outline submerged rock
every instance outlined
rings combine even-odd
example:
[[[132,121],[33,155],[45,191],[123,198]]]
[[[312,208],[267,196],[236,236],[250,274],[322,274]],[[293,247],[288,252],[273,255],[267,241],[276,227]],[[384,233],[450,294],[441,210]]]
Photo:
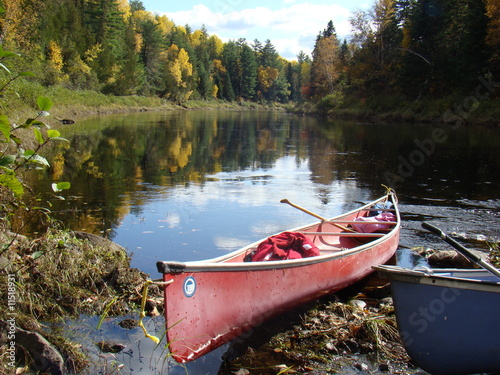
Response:
[[[127,318],[122,320],[118,323],[119,326],[125,329],[132,329],[136,327],[137,326],[137,322],[136,320]]]
[[[126,345],[113,341],[108,340],[104,340],[104,341],[97,342],[95,343],[98,348],[99,348],[101,352],[106,353],[118,353],[122,351],[122,350],[126,348]]]
[[[474,268],[475,264],[471,261],[455,251],[438,251],[427,256],[427,261],[431,267],[442,267],[465,268]]]

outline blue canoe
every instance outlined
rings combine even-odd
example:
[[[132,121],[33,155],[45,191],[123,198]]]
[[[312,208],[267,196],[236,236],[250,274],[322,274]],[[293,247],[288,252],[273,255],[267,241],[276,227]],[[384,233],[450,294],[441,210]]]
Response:
[[[500,281],[485,270],[435,269],[418,269],[412,270],[399,267],[385,265],[374,267],[382,277],[386,277],[390,280],[398,328],[404,347],[417,366],[432,374],[468,374],[500,372]]]

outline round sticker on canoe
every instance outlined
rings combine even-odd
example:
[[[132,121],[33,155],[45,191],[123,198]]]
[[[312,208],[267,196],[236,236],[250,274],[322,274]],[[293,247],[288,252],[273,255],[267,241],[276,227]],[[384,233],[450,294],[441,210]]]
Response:
[[[196,282],[194,278],[195,277],[190,276],[189,277],[185,279],[183,287],[184,293],[186,297],[191,297],[195,294],[196,288]]]

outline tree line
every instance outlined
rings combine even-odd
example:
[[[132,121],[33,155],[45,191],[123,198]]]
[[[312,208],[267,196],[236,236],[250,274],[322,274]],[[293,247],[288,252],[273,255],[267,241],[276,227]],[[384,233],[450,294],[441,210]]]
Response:
[[[405,98],[417,98],[424,94],[434,98],[470,91],[478,84],[478,76],[493,78],[500,76],[500,0],[377,0],[370,11],[356,11],[351,19],[352,33],[350,40],[341,42],[336,35],[334,25],[330,22],[325,30],[318,35],[312,56],[311,77],[305,89],[308,97],[319,99],[328,95],[330,100],[325,104],[334,106],[347,98],[362,98],[389,95]]]
[[[453,92],[470,90],[478,75],[496,77],[500,76],[500,0],[376,0],[372,10],[355,12],[351,19],[352,34],[344,40],[340,39],[331,20],[318,35],[311,56],[301,51],[293,62],[281,57],[270,40],[264,42],[241,39],[224,42],[215,35],[209,35],[205,27],[194,31],[189,25],[179,26],[165,16],[148,12],[140,0],[0,0],[0,6],[4,11],[0,17],[1,43],[3,49],[21,54],[20,69],[27,66],[44,85],[61,85],[74,89],[89,89],[115,95],[155,95],[180,103],[190,99],[210,99],[282,102],[309,100],[329,108],[344,105],[353,99],[362,100],[385,93],[399,98],[416,97],[425,94],[438,97]]]

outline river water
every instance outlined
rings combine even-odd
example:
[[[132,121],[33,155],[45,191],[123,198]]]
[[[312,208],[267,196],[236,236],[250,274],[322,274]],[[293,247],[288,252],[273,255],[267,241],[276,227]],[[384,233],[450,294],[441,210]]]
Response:
[[[447,244],[421,230],[421,221],[428,221],[455,235],[466,245],[481,250],[488,250],[488,242],[500,240],[500,174],[500,133],[499,129],[457,127],[438,125],[360,123],[285,114],[280,112],[226,111],[167,111],[95,117],[61,128],[62,136],[70,140],[72,146],[59,145],[51,156],[52,169],[36,183],[49,186],[52,181],[71,181],[71,189],[61,193],[65,200],[51,199],[53,214],[72,229],[103,235],[124,247],[132,254],[132,265],[156,278],[160,277],[155,266],[158,260],[199,260],[221,255],[268,235],[315,220],[306,214],[280,203],[284,197],[322,216],[331,217],[385,194],[385,185],[395,188],[399,198],[403,224],[398,261],[406,266],[413,266],[423,261],[409,249],[418,246],[446,249]],[[125,365],[126,373],[185,373],[186,369],[171,363],[161,347],[155,349],[153,343],[141,338],[141,332],[120,330],[112,318],[97,332],[95,317],[72,323],[74,333],[85,331],[84,339],[98,341],[99,336],[128,341],[128,348],[117,356],[117,360]],[[190,374],[217,374],[222,348],[186,366]],[[153,331],[162,332],[160,319],[148,322]],[[95,358],[101,365],[112,359]]]

